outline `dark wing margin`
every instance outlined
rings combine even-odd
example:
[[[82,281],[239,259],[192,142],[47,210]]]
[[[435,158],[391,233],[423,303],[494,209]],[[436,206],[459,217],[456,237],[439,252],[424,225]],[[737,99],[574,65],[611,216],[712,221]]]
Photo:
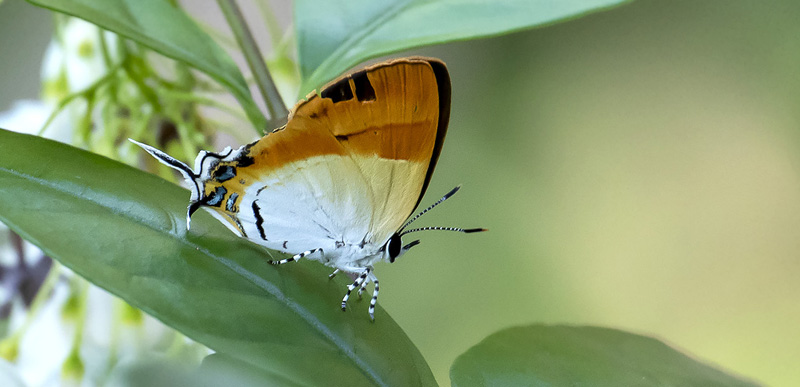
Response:
[[[443,144],[446,134],[450,116],[451,100],[451,84],[449,74],[445,63],[437,59],[431,58],[409,58],[424,60],[428,62],[433,70],[437,83],[439,99],[439,117],[435,142],[430,162],[420,194],[414,209],[417,208],[425,193],[429,184],[442,149]]]

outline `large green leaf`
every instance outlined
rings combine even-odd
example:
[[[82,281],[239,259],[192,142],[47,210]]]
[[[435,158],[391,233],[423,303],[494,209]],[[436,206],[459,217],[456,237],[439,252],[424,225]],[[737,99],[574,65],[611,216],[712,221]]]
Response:
[[[374,324],[367,315],[367,302],[354,302],[345,314],[339,307],[346,279],[327,280],[328,269],[314,262],[305,262],[277,267],[267,264],[267,250],[236,236],[204,211],[195,215],[190,232],[185,229],[185,210],[189,192],[162,179],[92,153],[41,138],[0,130],[0,221],[79,274],[210,348],[261,368],[278,379],[300,384],[323,385],[342,382],[351,385],[435,385],[432,373],[412,342],[384,310],[378,308]]]
[[[497,35],[534,27],[620,4],[629,0],[578,0],[564,1],[542,0],[402,0],[386,1],[364,0],[295,0],[295,10],[294,15],[298,46],[298,56],[302,78],[301,95],[335,77],[344,71],[370,58],[425,45]]]
[[[204,72],[231,91],[259,132],[266,129],[266,120],[253,100],[246,82],[236,65],[227,53],[190,18],[182,11],[165,0],[28,0],[30,3],[84,19],[103,28],[135,41],[153,50]]]
[[[489,336],[456,359],[450,370],[452,386],[659,386],[722,386],[749,387],[757,384],[734,377],[683,354],[655,339],[608,328],[532,325],[502,330]]]
[[[280,386],[289,386],[293,385],[292,381],[283,380],[250,365],[217,353],[205,357],[202,364],[199,368],[171,361],[167,358],[139,358],[131,362],[123,362],[115,366],[104,385],[119,387],[163,386],[176,387],[216,387],[221,386],[254,387],[269,385]]]

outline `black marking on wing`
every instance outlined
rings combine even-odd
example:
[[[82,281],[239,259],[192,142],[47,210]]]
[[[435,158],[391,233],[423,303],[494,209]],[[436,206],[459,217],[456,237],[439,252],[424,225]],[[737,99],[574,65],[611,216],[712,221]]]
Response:
[[[243,154],[236,159],[237,165],[239,167],[247,167],[254,164],[255,162],[254,158],[249,156],[249,152],[248,154]]]
[[[247,234],[243,226],[239,220],[238,217],[234,217],[234,219],[236,223],[244,238],[248,238]]]
[[[416,208],[419,204],[427,189],[439,157],[447,130],[450,115],[451,95],[451,85],[448,71],[444,63],[437,60],[427,60],[434,72],[437,82],[439,102],[439,116],[437,128],[436,138],[432,155],[421,191],[415,207]]]
[[[235,207],[236,200],[238,199],[239,195],[238,193],[234,192],[229,197],[226,203],[226,210],[230,212],[238,212]]]
[[[285,250],[287,247],[287,245],[288,241],[283,241],[282,245]]]
[[[247,167],[251,165],[255,162],[254,158],[250,156],[250,149],[254,146],[256,141],[245,146],[242,150],[239,155],[234,161],[237,167],[242,168]]]
[[[323,90],[320,94],[322,98],[329,98],[335,103],[352,99],[353,98],[353,94],[350,86],[349,79],[346,77],[333,84]]]
[[[200,208],[203,203],[200,201],[196,201],[189,204],[187,215],[189,218]]]
[[[245,231],[241,223],[236,216],[229,214],[225,214],[228,218],[234,222],[242,237],[247,238],[246,232]]]
[[[224,155],[219,153],[206,151],[200,163],[201,166],[205,164],[205,160],[210,157],[217,159],[216,162],[212,163],[209,167],[210,168],[214,168],[219,162],[221,160],[229,156],[232,152],[233,151],[229,149]],[[202,169],[199,174],[202,175],[203,173]]]
[[[254,215],[256,219],[256,226],[259,231],[261,238],[266,241],[267,239],[263,228],[263,224],[264,220],[260,214],[260,209],[255,200],[252,204],[252,208]]]
[[[363,102],[376,101],[376,94],[374,89],[367,75],[366,69],[352,74],[352,77],[354,83],[356,96],[359,102]]]
[[[224,182],[233,178],[236,176],[236,168],[232,166],[227,165],[217,166],[212,175],[218,182]]]
[[[227,193],[227,189],[222,186],[218,186],[210,195],[204,198],[203,204],[209,206],[216,207],[220,206],[224,199]]]

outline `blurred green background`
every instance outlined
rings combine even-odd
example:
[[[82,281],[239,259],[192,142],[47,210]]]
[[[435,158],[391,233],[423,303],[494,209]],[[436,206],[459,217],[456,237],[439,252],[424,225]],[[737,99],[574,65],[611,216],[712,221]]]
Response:
[[[440,57],[448,63],[453,83],[453,109],[449,134],[425,205],[461,182],[465,186],[455,198],[423,218],[422,224],[489,228],[491,232],[469,236],[444,233],[421,234],[422,244],[393,264],[380,264],[381,302],[420,348],[440,382],[447,384],[449,366],[458,355],[497,329],[536,322],[608,326],[654,336],[703,360],[770,385],[800,385],[800,280],[800,38],[800,1],[670,1],[640,0],[619,8],[556,25],[496,38],[431,47],[410,53]],[[49,14],[19,1],[6,1],[0,8],[0,109],[7,109],[13,99],[37,95],[40,57],[49,38]]]

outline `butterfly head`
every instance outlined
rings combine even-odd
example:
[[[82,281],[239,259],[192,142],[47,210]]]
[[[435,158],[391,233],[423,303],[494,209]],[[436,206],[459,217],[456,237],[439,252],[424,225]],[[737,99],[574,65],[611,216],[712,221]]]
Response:
[[[419,240],[415,240],[405,245],[402,244],[402,236],[398,233],[393,234],[382,248],[381,250],[384,255],[384,259],[392,263],[398,258],[407,252],[411,247],[415,246],[421,242]]]
[[[190,226],[191,217],[201,206],[219,207],[225,200],[228,190],[223,183],[236,175],[235,167],[232,162],[225,162],[232,152],[231,148],[226,148],[220,153],[201,151],[195,161],[195,169],[191,168],[186,164],[165,153],[151,146],[130,139],[130,141],[141,147],[162,163],[180,172],[191,189],[191,197],[187,212],[187,230]]]
[[[403,246],[402,237],[407,234],[422,231],[436,230],[461,232],[466,233],[482,232],[487,230],[483,228],[478,228],[466,229],[458,227],[425,227],[410,229],[406,229],[409,225],[418,219],[423,215],[451,197],[461,188],[457,186],[437,201],[408,220],[398,231],[393,234],[381,249],[384,254],[384,258],[392,263],[411,248],[420,243],[420,240],[415,240]]]

